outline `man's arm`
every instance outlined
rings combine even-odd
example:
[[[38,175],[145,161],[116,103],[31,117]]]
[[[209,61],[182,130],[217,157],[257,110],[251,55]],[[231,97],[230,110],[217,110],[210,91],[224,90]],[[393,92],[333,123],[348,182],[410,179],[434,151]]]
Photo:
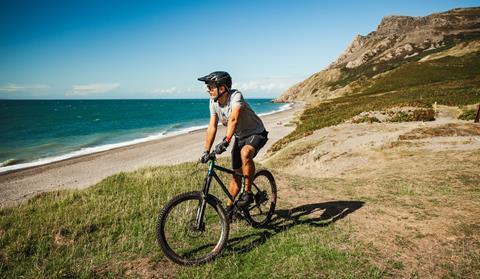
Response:
[[[227,126],[227,130],[226,137],[228,143],[229,143],[234,134],[234,133],[236,129],[239,117],[241,112],[241,108],[243,108],[239,105],[237,105],[233,107],[232,110]]]
[[[214,141],[216,134],[218,123],[218,119],[217,115],[211,115],[209,125],[207,129],[206,139],[204,147],[205,147],[205,151],[207,151],[209,152]]]

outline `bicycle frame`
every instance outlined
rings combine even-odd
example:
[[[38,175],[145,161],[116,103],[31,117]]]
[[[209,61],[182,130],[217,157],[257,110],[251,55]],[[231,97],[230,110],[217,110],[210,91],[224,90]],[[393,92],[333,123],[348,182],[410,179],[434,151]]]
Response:
[[[206,205],[206,198],[209,193],[210,186],[212,181],[212,176],[217,182],[223,191],[230,200],[234,203],[234,197],[230,193],[225,185],[215,171],[217,170],[240,177],[242,181],[241,185],[241,189],[240,193],[244,191],[244,176],[230,169],[225,168],[215,164],[215,159],[212,159],[209,163],[208,172],[202,190],[203,198],[197,212],[196,225],[197,229],[201,229],[203,226],[203,222],[204,212]]]

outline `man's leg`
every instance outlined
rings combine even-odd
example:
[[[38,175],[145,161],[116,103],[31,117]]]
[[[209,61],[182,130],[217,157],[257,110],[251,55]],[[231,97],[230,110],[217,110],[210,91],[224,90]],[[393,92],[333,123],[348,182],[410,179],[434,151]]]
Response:
[[[238,141],[236,137],[232,148],[231,154],[232,158],[232,169],[237,173],[242,173],[241,169],[242,167],[241,154],[241,149],[239,145],[238,146]],[[235,198],[240,190],[241,185],[241,181],[239,177],[234,175],[232,175],[229,186],[229,193],[233,196],[231,197]],[[232,206],[233,202],[229,199],[227,201],[227,206]]]
[[[241,182],[239,177],[235,175],[232,175],[229,186],[229,192],[232,196],[234,198],[237,196],[240,189]],[[227,205],[228,206],[232,206],[233,204],[233,202],[229,199],[228,198]],[[235,172],[240,173],[241,173],[241,169],[234,169]]]
[[[242,172],[245,178],[245,191],[249,193],[251,189],[251,185],[255,171],[255,167],[253,159],[256,153],[256,151],[254,147],[250,145],[246,145],[244,146],[243,146],[240,153],[241,153],[242,167]]]
[[[253,159],[257,153],[258,150],[264,146],[267,140],[268,140],[266,136],[268,133],[266,132],[261,134],[251,136],[247,139],[247,143],[242,147],[240,151],[240,155],[242,166],[242,171],[245,178],[245,195],[242,195],[239,201],[239,206],[244,207],[248,205],[254,201],[254,197],[251,191],[251,186],[253,182],[255,171],[255,167]]]

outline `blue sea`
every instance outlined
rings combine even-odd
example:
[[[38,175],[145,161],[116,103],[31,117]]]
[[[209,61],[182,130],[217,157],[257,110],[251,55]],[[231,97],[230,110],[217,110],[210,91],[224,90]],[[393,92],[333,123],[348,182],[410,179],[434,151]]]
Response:
[[[183,133],[206,127],[209,118],[208,99],[156,99],[154,100],[0,100],[0,172],[43,164],[91,153]],[[287,109],[289,105],[272,103],[270,99],[247,99],[248,103],[257,114],[266,114]]]

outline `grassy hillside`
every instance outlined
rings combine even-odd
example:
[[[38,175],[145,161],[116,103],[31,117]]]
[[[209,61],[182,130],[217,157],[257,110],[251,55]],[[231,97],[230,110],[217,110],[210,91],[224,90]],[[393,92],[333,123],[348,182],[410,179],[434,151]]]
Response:
[[[155,238],[155,226],[157,214],[162,206],[173,196],[186,191],[199,189],[206,169],[191,163],[168,167],[146,168],[130,173],[118,173],[85,190],[52,192],[38,196],[19,206],[0,210],[0,278],[81,278],[104,277],[114,278],[123,277],[165,277],[196,278],[201,277],[230,278],[233,273],[245,278],[257,276],[280,277],[295,275],[300,277],[317,274],[338,278],[372,278],[379,276],[383,272],[368,263],[368,247],[360,242],[354,242],[350,237],[348,225],[338,229],[332,218],[343,218],[336,209],[333,214],[314,218],[308,215],[310,207],[294,209],[298,216],[291,218],[292,207],[287,204],[281,204],[271,227],[264,229],[252,229],[244,221],[233,224],[228,247],[219,260],[199,267],[183,268],[168,262],[158,247]],[[362,204],[358,204],[353,210],[358,209]]]
[[[397,106],[406,106],[431,107],[434,103],[448,105],[455,105],[459,106],[480,103],[480,52],[475,52],[459,57],[445,57],[424,62],[411,62],[400,66],[396,69],[370,79],[365,79],[357,86],[353,92],[345,96],[329,100],[316,105],[313,105],[306,109],[300,118],[296,129],[290,134],[272,146],[271,151],[276,151],[292,141],[308,135],[321,128],[338,124],[353,117],[365,111],[382,110]]]
[[[51,192],[36,197],[16,207],[0,210],[0,278],[255,278],[371,278],[390,277],[394,278],[417,277],[435,270],[436,274],[462,278],[478,276],[480,243],[478,239],[479,226],[475,222],[478,211],[478,174],[475,170],[479,155],[452,156],[448,153],[410,154],[399,161],[389,151],[388,156],[392,157],[374,179],[350,177],[321,179],[275,174],[280,192],[280,201],[270,227],[263,229],[253,229],[242,221],[232,224],[228,247],[215,262],[195,267],[181,267],[166,260],[155,242],[155,224],[158,211],[173,195],[199,188],[205,169],[190,163],[167,167],[146,168],[133,172],[116,174],[85,190]],[[424,243],[433,243],[435,249],[429,248],[428,257],[423,254]],[[443,223],[444,232],[432,231],[431,226]],[[414,163],[414,168],[398,167]]]

